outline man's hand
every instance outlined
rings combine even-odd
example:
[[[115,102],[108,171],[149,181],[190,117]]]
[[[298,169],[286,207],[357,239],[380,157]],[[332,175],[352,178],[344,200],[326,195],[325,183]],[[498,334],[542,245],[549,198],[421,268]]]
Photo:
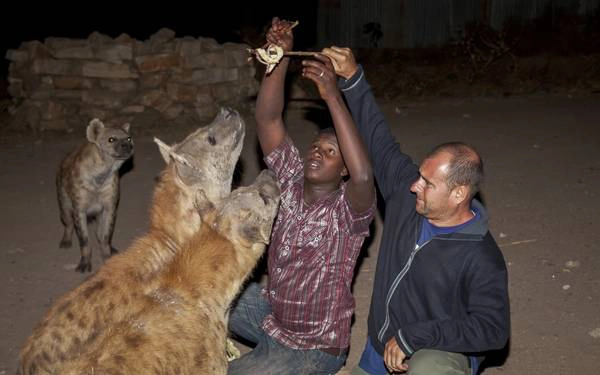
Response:
[[[337,85],[335,72],[331,60],[326,56],[324,54],[316,53],[313,59],[302,60],[303,67],[302,74],[305,78],[311,79],[317,86],[321,98],[326,101],[340,95]]]
[[[398,345],[396,341],[395,337],[391,337],[386,344],[384,352],[384,361],[387,368],[392,372],[406,372],[408,369],[408,365],[402,362],[406,359],[406,355]]]
[[[350,79],[356,72],[358,68],[357,64],[350,48],[343,48],[334,46],[327,48],[322,49],[322,53],[330,58],[333,64],[336,74],[346,79]]]
[[[270,28],[267,33],[266,38],[268,43],[276,45],[280,47],[285,51],[291,51],[293,47],[293,43],[292,22],[274,17]]]

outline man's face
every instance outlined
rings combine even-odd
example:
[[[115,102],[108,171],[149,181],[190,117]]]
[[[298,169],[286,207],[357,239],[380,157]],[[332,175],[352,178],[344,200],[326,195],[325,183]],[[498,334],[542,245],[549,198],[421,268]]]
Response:
[[[420,177],[411,185],[411,191],[416,194],[416,211],[428,219],[433,221],[446,219],[455,207],[450,197],[451,193],[445,181],[449,169],[450,155],[444,152],[441,152],[423,161],[419,169]]]
[[[304,170],[304,174],[307,179],[313,183],[324,183],[340,181],[342,177],[347,174],[343,159],[338,145],[336,135],[328,133],[321,133],[312,143],[305,157]]]

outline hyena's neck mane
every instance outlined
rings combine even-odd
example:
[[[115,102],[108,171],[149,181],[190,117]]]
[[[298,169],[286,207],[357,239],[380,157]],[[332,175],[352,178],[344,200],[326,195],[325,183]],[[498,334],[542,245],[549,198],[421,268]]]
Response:
[[[163,276],[163,286],[169,289],[173,289],[188,296],[186,300],[194,301],[199,304],[206,304],[226,310],[238,292],[241,286],[254,267],[258,259],[257,254],[253,249],[240,247],[229,240],[205,223],[202,223],[201,228],[176,256]]]
[[[193,236],[199,229],[202,221],[199,213],[195,205],[195,189],[185,186],[182,181],[178,179],[175,165],[171,162],[162,173],[155,189],[152,204],[150,215],[150,232],[158,232],[179,244],[183,244]]]
[[[186,189],[182,182],[176,180],[176,174],[175,167],[171,164],[163,171],[155,188],[150,214],[150,223],[148,232],[134,242],[125,254],[129,257],[135,258],[134,262],[137,276],[141,281],[147,279],[163,268],[166,264],[170,262],[173,258],[194,235],[200,228],[202,220],[194,204],[194,194],[192,189]]]

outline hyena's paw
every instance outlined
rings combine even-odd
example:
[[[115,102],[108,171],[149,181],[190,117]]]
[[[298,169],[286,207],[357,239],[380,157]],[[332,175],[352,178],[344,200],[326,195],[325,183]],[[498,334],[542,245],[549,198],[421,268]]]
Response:
[[[78,265],[75,270],[82,273],[87,272],[91,272],[92,269],[91,260],[90,258],[83,256],[82,256]]]
[[[66,249],[71,248],[72,244],[72,241],[70,240],[63,240],[65,239],[61,240],[60,245],[59,243],[59,248]]]
[[[110,250],[110,254],[111,256],[119,253],[119,250],[111,246]]]

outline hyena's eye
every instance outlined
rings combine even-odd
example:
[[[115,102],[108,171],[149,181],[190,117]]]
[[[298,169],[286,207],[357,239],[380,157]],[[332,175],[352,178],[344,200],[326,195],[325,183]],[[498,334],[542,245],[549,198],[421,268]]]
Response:
[[[127,142],[131,143],[132,139],[133,138],[129,137],[127,138]]]
[[[213,136],[209,136],[208,138],[208,142],[212,145],[214,146],[216,144],[216,140]]]
[[[113,137],[109,137],[108,141],[109,143],[113,143],[115,140],[115,138]]]
[[[267,195],[262,192],[259,192],[259,195],[262,200],[264,204],[268,204],[268,203],[270,199]]]

